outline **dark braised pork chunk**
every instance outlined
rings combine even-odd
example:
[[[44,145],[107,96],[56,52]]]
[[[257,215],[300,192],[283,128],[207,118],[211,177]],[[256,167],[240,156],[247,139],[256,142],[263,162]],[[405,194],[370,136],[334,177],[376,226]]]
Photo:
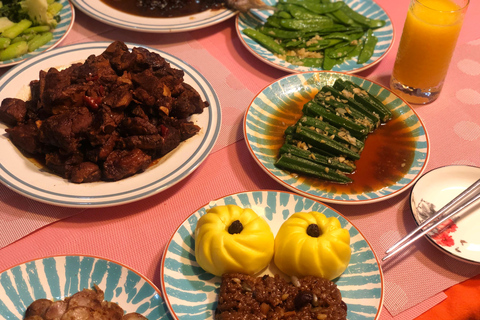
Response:
[[[130,49],[122,42],[117,41],[112,43],[101,55],[88,57],[84,63],[76,63],[63,70],[52,68],[47,71],[40,71],[38,80],[31,81],[30,86],[32,99],[28,101],[12,98],[5,98],[0,105],[0,120],[10,127],[6,130],[12,143],[25,153],[43,162],[47,168],[64,178],[76,183],[120,180],[146,170],[152,161],[175,149],[181,142],[197,134],[200,128],[189,120],[190,115],[201,113],[208,105],[194,88],[184,82],[182,70],[175,69],[161,56],[141,47]]]
[[[53,301],[46,299],[39,299],[32,302],[26,311],[24,320],[84,320],[88,319],[95,320],[147,320],[147,318],[137,313],[129,313],[125,314],[124,310],[117,304],[109,301],[104,301],[104,293],[98,286],[94,285],[94,289],[85,289],[76,293],[70,297],[66,297],[64,300]]]

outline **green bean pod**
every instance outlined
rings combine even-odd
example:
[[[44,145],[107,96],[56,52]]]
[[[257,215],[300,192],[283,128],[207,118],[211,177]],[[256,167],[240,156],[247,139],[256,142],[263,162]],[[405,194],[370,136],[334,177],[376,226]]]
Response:
[[[275,53],[280,54],[285,54],[285,49],[272,38],[260,32],[260,31],[249,28],[243,30],[244,35],[245,34],[264,47],[268,50]]]
[[[378,39],[375,35],[374,37],[373,30],[369,29],[362,49],[359,55],[357,62],[359,64],[363,64],[367,62],[373,55]]]

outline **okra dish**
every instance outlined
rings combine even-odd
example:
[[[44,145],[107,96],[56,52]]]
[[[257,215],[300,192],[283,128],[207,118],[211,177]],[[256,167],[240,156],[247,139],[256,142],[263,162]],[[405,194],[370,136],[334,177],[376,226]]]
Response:
[[[276,10],[266,19],[265,23],[258,26],[245,28],[242,32],[280,59],[294,65],[330,70],[336,65],[341,64],[345,61],[352,60],[359,66],[369,61],[374,53],[378,40],[373,30],[384,27],[387,21],[380,19],[371,19],[355,11],[343,1],[319,0],[280,0],[275,6]]]
[[[385,105],[374,96],[353,82],[338,78],[332,86],[326,85],[309,101],[304,104],[302,110],[303,115],[296,123],[285,130],[285,142],[280,148],[278,158],[274,164],[278,168],[297,174],[301,174],[338,183],[348,183],[353,181],[348,175],[356,170],[355,161],[360,159],[368,135],[381,125],[391,119],[392,113]]]

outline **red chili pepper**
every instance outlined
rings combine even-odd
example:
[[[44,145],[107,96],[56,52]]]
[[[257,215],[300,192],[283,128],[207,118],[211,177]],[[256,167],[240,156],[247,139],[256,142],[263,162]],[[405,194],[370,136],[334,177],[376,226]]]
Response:
[[[88,81],[94,81],[98,79],[99,77],[100,76],[96,75],[95,76],[90,73],[89,73],[88,77],[85,79]]]
[[[83,99],[91,109],[95,110],[98,109],[98,108],[102,101],[102,98],[100,97],[95,97],[83,96]]]
[[[160,125],[160,133],[162,137],[166,137],[166,135],[167,135],[169,131],[167,127],[163,125]]]

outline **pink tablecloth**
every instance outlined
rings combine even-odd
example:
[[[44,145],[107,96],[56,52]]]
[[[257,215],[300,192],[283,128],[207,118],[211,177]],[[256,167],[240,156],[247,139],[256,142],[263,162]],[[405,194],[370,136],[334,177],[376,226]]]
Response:
[[[241,125],[243,114],[255,94],[272,81],[287,74],[256,59],[242,45],[237,36],[233,19],[202,30],[177,34],[145,34],[117,29],[94,20],[77,11],[77,17],[73,30],[61,45],[98,40],[119,40],[151,46],[170,53],[187,62],[201,72],[215,88],[222,106],[222,131],[213,152],[190,176],[171,188],[154,196],[134,203],[112,208],[79,210],[54,207],[23,198],[0,185],[0,248],[0,271],[27,260],[51,255],[66,254],[96,255],[121,262],[144,274],[159,286],[159,263],[165,245],[174,230],[188,215],[211,200],[230,194],[250,190],[285,190],[263,172],[250,156],[243,140]],[[431,144],[431,155],[427,170],[449,164],[467,164],[480,166],[479,148],[480,142],[480,42],[477,18],[480,14],[480,3],[472,0],[442,95],[435,103],[414,107],[427,127]],[[434,248],[427,240],[420,240],[401,257],[383,264],[384,278],[384,305],[380,319],[412,319],[444,299],[443,290],[479,273],[479,267],[450,258]],[[376,204],[356,206],[331,205],[354,223],[368,239],[377,254],[382,258],[384,250],[415,227],[407,201],[410,194],[406,193]],[[391,51],[378,65],[359,74],[387,86],[391,72],[408,5],[408,0],[395,1],[379,0],[378,2],[390,15],[396,31],[396,39]]]

